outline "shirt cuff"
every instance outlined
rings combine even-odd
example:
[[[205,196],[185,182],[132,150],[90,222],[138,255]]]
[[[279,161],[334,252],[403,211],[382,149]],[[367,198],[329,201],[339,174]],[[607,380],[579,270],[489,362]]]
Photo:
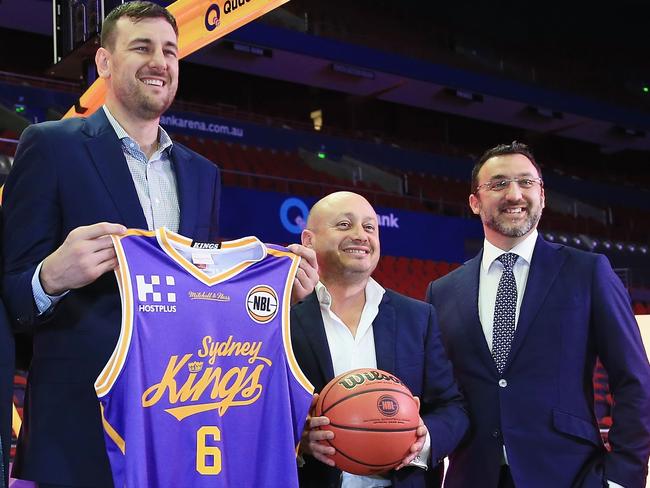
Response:
[[[619,484],[609,480],[607,480],[608,488],[624,488],[623,486]]]
[[[414,460],[409,463],[409,466],[415,466],[427,470],[428,466],[427,460],[429,459],[430,455],[431,447],[431,443],[430,438],[428,430],[427,432],[425,442],[423,447],[419,454],[416,456]]]
[[[34,300],[38,311],[39,316],[51,311],[68,292],[68,290],[60,295],[48,295],[44,290],[40,281],[40,271],[44,262],[41,262],[37,267],[31,281]]]

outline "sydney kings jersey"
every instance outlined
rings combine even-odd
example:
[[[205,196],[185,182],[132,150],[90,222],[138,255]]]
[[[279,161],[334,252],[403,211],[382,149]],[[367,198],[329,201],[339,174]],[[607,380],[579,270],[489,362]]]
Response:
[[[282,248],[267,246],[253,237],[217,244],[197,243],[161,228],[154,232],[130,230],[125,236],[113,238],[119,262],[118,279],[122,301],[121,334],[112,356],[94,384],[101,405],[106,443],[115,485],[119,488],[191,487],[270,488],[297,487],[296,451],[314,389],[298,367],[291,349],[289,323],[290,293],[300,258]]]

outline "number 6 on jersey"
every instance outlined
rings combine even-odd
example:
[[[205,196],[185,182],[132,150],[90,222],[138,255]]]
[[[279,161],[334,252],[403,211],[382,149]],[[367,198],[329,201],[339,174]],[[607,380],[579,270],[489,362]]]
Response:
[[[201,474],[206,475],[216,475],[220,473],[222,468],[221,453],[220,449],[215,446],[206,445],[207,437],[211,436],[213,441],[221,441],[221,433],[218,427],[214,426],[202,426],[197,432],[196,467],[197,471]],[[206,462],[211,458],[211,463]]]

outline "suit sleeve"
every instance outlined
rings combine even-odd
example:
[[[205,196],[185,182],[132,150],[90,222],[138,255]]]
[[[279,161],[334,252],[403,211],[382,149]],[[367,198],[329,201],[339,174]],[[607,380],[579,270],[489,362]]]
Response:
[[[48,144],[61,144],[61,142],[48,141],[41,127],[30,126],[22,134],[13,165],[5,186],[2,205],[3,219],[2,245],[3,251],[3,297],[14,328],[26,329],[41,323],[45,318],[39,317],[33,296],[31,281],[36,268],[41,261],[58,247],[61,241],[60,228],[60,212],[57,197],[57,185],[56,164],[48,154]]]
[[[469,421],[462,396],[455,381],[451,364],[446,355],[437,321],[435,309],[429,304],[427,331],[425,342],[425,374],[421,413],[431,438],[431,465],[435,465],[456,448],[465,435],[469,426]]]
[[[434,281],[431,281],[427,287],[425,298],[425,302],[432,304],[435,303],[433,299],[434,295],[433,289]]]
[[[595,331],[599,356],[608,373],[611,393],[613,397],[612,426],[609,433],[609,440],[612,450],[606,455],[605,466],[605,475],[607,479],[623,485],[627,488],[644,487],[650,450],[650,368],[637,324],[630,306],[629,297],[620,280],[614,273],[605,256],[598,256],[594,271],[592,297],[592,325]]]

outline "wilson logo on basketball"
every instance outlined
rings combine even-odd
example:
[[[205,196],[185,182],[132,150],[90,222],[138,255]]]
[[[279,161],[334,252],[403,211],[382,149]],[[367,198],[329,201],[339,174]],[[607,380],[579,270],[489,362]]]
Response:
[[[399,379],[387,373],[377,370],[368,370],[361,373],[353,373],[345,376],[339,380],[339,384],[345,388],[350,390],[367,382],[380,381],[386,381],[401,385],[402,383]]]
[[[392,396],[388,395],[384,395],[379,398],[377,402],[377,408],[384,416],[391,417],[395,416],[399,410],[399,404],[397,400]]]
[[[267,323],[273,319],[277,314],[278,310],[278,296],[274,289],[267,285],[260,285],[251,289],[248,293],[246,299],[246,309],[251,319],[258,323],[262,324]]]

